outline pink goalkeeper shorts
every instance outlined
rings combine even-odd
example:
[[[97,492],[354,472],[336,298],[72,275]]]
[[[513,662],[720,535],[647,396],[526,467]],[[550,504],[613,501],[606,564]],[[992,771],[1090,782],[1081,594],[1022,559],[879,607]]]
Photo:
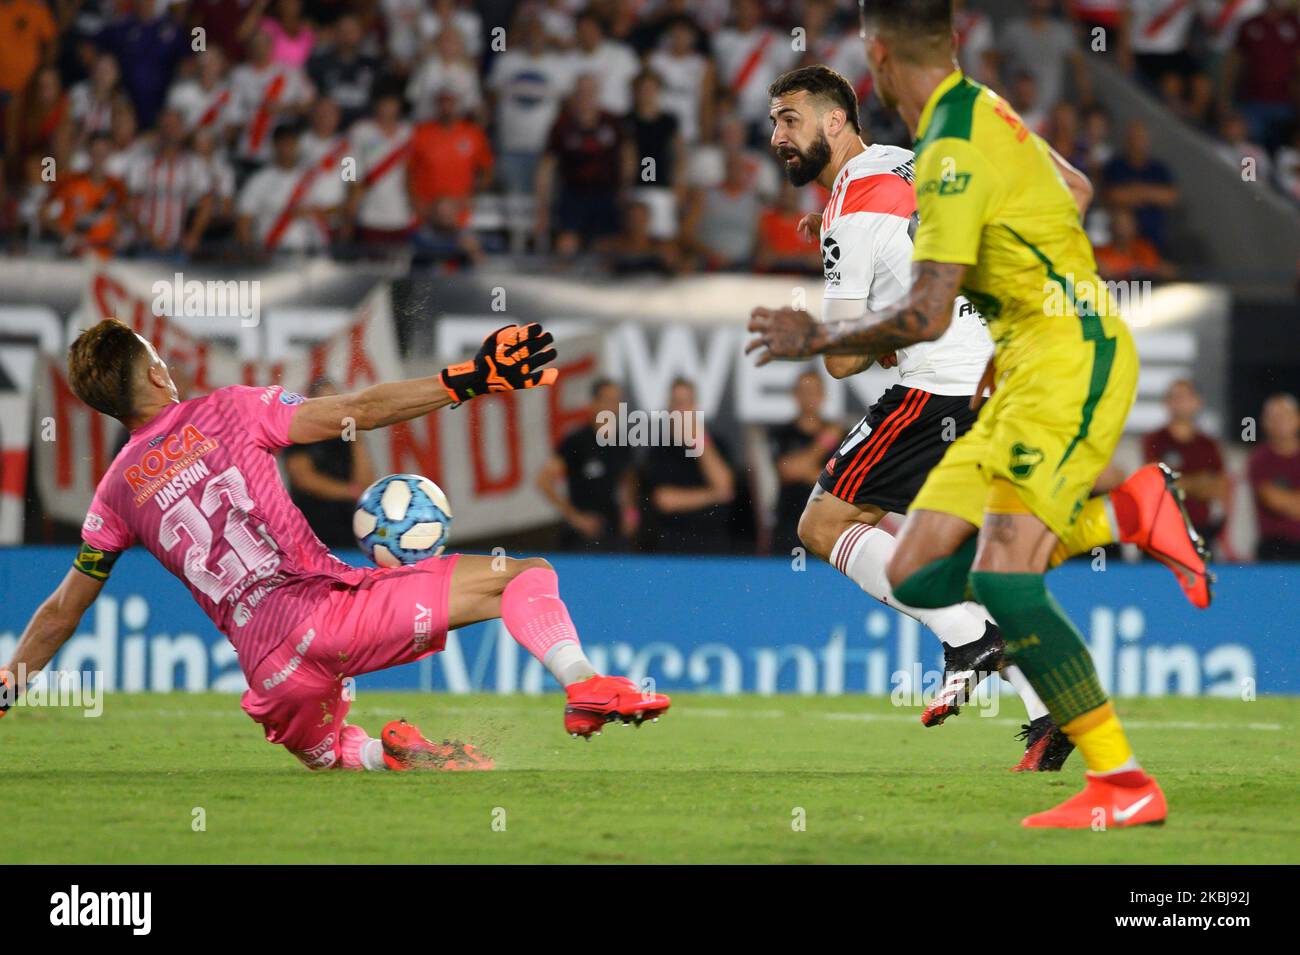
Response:
[[[348,586],[337,589],[248,675],[249,688],[242,697],[241,707],[264,728],[267,741],[284,745],[313,770],[332,767],[339,758],[343,722],[351,703],[346,678],[410,663],[443,649],[446,641],[451,577],[458,555],[431,558],[409,567],[357,569]]]

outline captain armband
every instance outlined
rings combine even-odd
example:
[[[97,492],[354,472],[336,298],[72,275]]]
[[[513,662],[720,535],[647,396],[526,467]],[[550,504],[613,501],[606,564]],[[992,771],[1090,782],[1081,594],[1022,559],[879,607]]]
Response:
[[[103,551],[83,541],[80,549],[74,561],[74,568],[92,578],[102,581],[107,579],[114,564],[120,556],[122,552]]]

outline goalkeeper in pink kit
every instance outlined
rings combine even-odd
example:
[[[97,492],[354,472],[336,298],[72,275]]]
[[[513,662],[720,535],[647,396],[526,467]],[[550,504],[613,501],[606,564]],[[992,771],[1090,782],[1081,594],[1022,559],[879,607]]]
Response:
[[[11,660],[0,673],[0,714],[73,633],[123,551],[139,542],[188,587],[194,598],[233,645],[249,685],[241,707],[264,728],[268,741],[284,745],[311,769],[490,769],[492,761],[466,743],[433,743],[406,721],[389,722],[378,739],[345,720],[349,706],[346,678],[412,662],[443,649],[448,630],[499,617],[514,638],[545,665],[566,690],[565,727],[574,736],[596,735],[607,721],[655,719],[670,707],[668,697],[643,691],[627,678],[597,675],[584,654],[552,569],[546,561],[449,554],[399,568],[352,568],[329,553],[288,497],[274,454],[279,448],[337,437],[350,423],[361,431],[384,427],[489,393],[553,384],[551,336],[538,325],[506,326],[489,336],[475,357],[429,378],[376,385],[358,392],[307,399],[280,387],[230,386],[182,403],[166,366],[149,342],[111,318],[82,333],[69,350],[69,382],[79,399],[126,425],[131,436],[101,479],[83,527],[83,544],[72,569],[29,622]]]

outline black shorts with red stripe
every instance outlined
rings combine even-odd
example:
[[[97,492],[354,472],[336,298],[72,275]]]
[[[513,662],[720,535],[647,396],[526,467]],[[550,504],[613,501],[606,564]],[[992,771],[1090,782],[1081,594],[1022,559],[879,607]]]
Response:
[[[819,486],[839,499],[858,506],[873,505],[886,511],[905,513],[932,468],[940,461],[950,444],[973,425],[978,413],[969,409],[969,397],[939,395],[898,384],[886,390],[861,421],[850,432],[819,476]]]

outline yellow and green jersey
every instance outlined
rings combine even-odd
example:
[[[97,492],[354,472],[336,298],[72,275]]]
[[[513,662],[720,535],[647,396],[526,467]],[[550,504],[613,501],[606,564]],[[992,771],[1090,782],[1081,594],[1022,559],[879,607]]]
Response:
[[[1083,229],[1075,202],[1045,143],[1027,127],[1008,103],[995,93],[954,70],[934,91],[920,116],[915,147],[915,187],[920,221],[912,258],[968,265],[962,291],[987,319],[1000,355],[1035,340],[1062,340],[1060,333],[1090,341],[1113,333],[1114,308],[1097,273],[1092,247]]]

